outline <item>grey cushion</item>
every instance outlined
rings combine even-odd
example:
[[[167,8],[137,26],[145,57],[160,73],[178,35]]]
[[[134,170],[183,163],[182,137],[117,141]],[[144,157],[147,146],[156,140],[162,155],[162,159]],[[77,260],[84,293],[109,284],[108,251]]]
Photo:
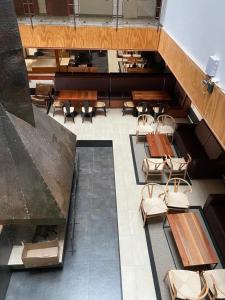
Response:
[[[197,125],[195,129],[195,133],[200,143],[203,145],[207,142],[208,139],[211,134],[211,133],[207,125],[204,120],[201,120],[198,125]]]
[[[221,146],[219,144],[216,139],[212,134],[207,141],[204,146],[204,149],[207,154],[209,159],[216,159],[221,155],[223,151]]]

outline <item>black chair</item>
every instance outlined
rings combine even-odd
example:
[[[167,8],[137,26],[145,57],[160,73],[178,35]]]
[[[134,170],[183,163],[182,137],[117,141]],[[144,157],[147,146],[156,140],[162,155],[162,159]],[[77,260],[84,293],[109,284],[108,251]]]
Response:
[[[87,101],[83,101],[83,103],[81,109],[82,123],[84,122],[85,118],[89,118],[92,124],[93,111],[93,108],[89,106],[89,102]]]
[[[46,113],[49,114],[49,112],[51,108],[51,107],[53,104],[55,100],[54,94],[53,96],[51,93],[48,93],[48,97],[46,105],[47,109],[46,108]]]
[[[165,113],[165,111],[166,105],[163,103],[157,103],[153,105],[152,105],[150,109],[150,111],[151,115],[155,118],[153,119],[157,119],[157,117]]]
[[[74,109],[75,108],[71,106],[70,103],[71,102],[65,102],[63,107],[64,117],[64,123],[66,122],[66,118],[72,118],[72,119],[75,124],[74,118],[76,113]]]
[[[148,109],[148,103],[146,102],[140,102],[136,107],[136,109],[138,116],[142,114],[147,114],[149,110]]]

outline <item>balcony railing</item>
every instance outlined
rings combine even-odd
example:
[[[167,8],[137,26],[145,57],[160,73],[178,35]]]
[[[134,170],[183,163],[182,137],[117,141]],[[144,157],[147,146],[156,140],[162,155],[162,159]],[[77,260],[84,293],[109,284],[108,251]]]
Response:
[[[119,28],[119,27],[132,26],[136,27],[157,26],[159,25],[162,2],[162,0],[81,0],[13,0],[19,23],[31,24],[33,26],[38,24],[55,25],[61,25],[74,26],[74,27],[87,25],[108,26]]]

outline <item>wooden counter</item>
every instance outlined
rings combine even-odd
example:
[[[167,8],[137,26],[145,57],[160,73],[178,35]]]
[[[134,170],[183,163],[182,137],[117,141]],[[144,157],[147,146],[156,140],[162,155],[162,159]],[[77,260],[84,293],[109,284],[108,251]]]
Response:
[[[134,90],[136,91],[132,91],[132,95],[133,101],[157,101],[162,102],[171,101],[172,99],[170,95],[167,91],[161,90],[152,90],[138,91]]]
[[[88,101],[97,101],[97,91],[95,90],[60,90],[57,99],[63,102],[66,101],[80,102],[83,101],[87,100]]]

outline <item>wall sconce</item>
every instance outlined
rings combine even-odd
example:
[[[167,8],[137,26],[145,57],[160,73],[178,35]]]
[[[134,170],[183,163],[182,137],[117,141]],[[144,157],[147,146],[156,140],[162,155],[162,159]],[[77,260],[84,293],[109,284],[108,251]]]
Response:
[[[214,88],[215,82],[213,82],[212,78],[207,76],[206,79],[202,80],[202,83],[204,87],[207,91],[207,92],[211,94],[212,93]]]
[[[213,91],[215,83],[217,83],[217,82],[214,77],[216,74],[219,64],[220,60],[218,57],[214,56],[210,56],[208,60],[208,62],[206,68],[206,74],[207,74],[205,79],[201,81],[201,82],[206,90],[207,92],[211,94]]]

